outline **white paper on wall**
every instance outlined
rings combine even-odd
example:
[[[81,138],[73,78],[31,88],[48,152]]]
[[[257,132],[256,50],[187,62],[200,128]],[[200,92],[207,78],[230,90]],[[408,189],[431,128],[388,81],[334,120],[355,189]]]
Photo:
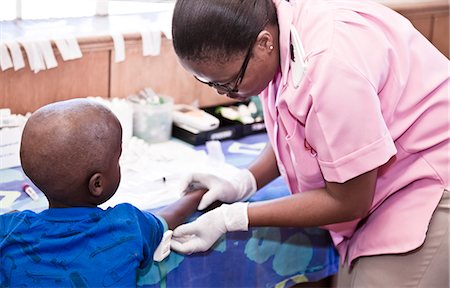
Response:
[[[24,48],[27,55],[30,68],[30,69],[36,73],[42,70],[45,70],[45,65],[44,61],[43,56],[40,52],[39,48],[35,42],[23,41],[21,43]]]
[[[6,44],[2,43],[0,43],[0,67],[2,71],[4,71],[8,69],[13,67],[13,64],[7,47]]]
[[[142,39],[143,56],[156,56],[160,54],[161,44],[161,34],[160,30],[143,30],[140,32]]]
[[[71,60],[71,53],[67,43],[65,39],[54,39],[54,41],[60,53],[62,58],[64,61]]]
[[[113,33],[115,34],[111,34],[112,39],[113,39],[115,55],[115,63],[120,62],[125,60],[125,44],[123,35],[119,33]]]
[[[63,60],[65,61],[70,60],[77,59],[82,57],[82,54],[80,48],[76,39],[74,38],[69,38],[65,39],[53,39],[60,53]]]
[[[67,38],[66,41],[68,45],[71,55],[71,59],[78,59],[82,57],[82,53],[79,45],[76,38]]]
[[[14,41],[6,41],[5,44],[9,49],[11,54],[12,62],[13,62],[14,70],[16,71],[25,67],[25,63],[23,57],[19,43]]]
[[[53,52],[52,46],[50,41],[46,40],[36,41],[36,43],[43,58],[45,63],[46,68],[49,69],[53,68],[58,66],[56,59]]]

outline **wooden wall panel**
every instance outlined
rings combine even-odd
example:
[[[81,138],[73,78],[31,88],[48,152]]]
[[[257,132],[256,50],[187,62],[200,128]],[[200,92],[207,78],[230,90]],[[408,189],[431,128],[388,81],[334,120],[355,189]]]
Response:
[[[447,0],[374,0],[393,9],[409,19],[416,28],[428,39],[445,55],[450,59],[449,48],[449,8],[450,2]]]
[[[450,26],[450,20],[448,10],[447,13],[440,13],[435,15],[433,25],[433,32],[431,38],[431,40],[436,47],[445,55],[450,58],[449,36],[450,34],[449,28]]]
[[[433,24],[433,19],[432,15],[428,14],[415,14],[409,15],[407,14],[403,16],[405,16],[409,19],[415,28],[420,32],[428,39],[430,40],[432,36],[433,30],[432,32]]]
[[[448,0],[375,0],[375,1],[384,5],[402,14],[412,12],[410,11],[423,12],[436,11],[444,9],[448,9],[449,5]]]
[[[130,94],[136,93],[147,87],[152,88],[156,93],[174,98],[175,103],[186,103],[190,104],[197,101],[201,107],[231,102],[227,97],[219,95],[215,90],[208,86],[204,85],[197,81],[188,73],[184,69],[178,61],[173,48],[171,41],[163,37],[161,47],[161,53],[157,56],[143,56],[140,38],[132,39],[127,38],[126,45],[126,60],[118,63],[114,63],[114,51],[112,56],[111,71],[111,97],[117,97],[122,98],[126,97]]]
[[[109,93],[109,51],[103,51],[83,52],[83,58],[69,61],[63,61],[58,53],[55,55],[58,62],[58,67],[36,73],[32,72],[28,65],[20,70],[16,71],[9,69],[5,71],[0,71],[0,107],[6,107],[11,108],[12,112],[23,114],[34,111],[38,108],[49,103],[62,100],[93,95],[107,97]],[[24,56],[26,64],[28,60]]]

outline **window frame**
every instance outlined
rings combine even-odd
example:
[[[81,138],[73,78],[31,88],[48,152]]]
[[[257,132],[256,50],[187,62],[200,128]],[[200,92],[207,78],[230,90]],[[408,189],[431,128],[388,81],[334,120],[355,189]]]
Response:
[[[130,5],[132,2],[163,3],[174,3],[176,0],[92,0],[95,1],[95,12],[94,16],[100,16],[117,15],[115,14],[109,14],[109,8],[110,2],[130,2]],[[23,20],[23,13],[24,7],[23,0],[13,0],[15,3],[15,18],[6,20],[7,19],[0,19],[0,21],[6,21]],[[82,15],[79,17],[84,17],[89,15]],[[28,18],[25,20],[33,20]],[[139,12],[134,13],[139,15]],[[60,18],[65,18],[64,16]],[[37,1],[39,0],[34,0]]]

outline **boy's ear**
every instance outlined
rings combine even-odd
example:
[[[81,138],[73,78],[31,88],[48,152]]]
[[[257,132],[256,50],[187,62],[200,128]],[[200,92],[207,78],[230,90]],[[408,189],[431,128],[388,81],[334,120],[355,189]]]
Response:
[[[89,190],[92,195],[96,197],[102,196],[101,195],[103,191],[104,185],[103,181],[103,177],[101,173],[94,173],[89,180]]]

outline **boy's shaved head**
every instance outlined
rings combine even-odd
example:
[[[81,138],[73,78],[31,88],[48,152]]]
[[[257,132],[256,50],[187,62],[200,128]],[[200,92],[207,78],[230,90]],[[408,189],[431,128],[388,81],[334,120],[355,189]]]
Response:
[[[86,99],[73,99],[47,105],[39,109],[28,119],[23,132],[20,153],[21,163],[25,173],[46,195],[49,201],[56,201],[62,203],[82,202],[89,194],[89,179],[95,173],[103,173],[112,165],[114,156],[121,148],[121,127],[119,121],[109,109],[94,101]]]

